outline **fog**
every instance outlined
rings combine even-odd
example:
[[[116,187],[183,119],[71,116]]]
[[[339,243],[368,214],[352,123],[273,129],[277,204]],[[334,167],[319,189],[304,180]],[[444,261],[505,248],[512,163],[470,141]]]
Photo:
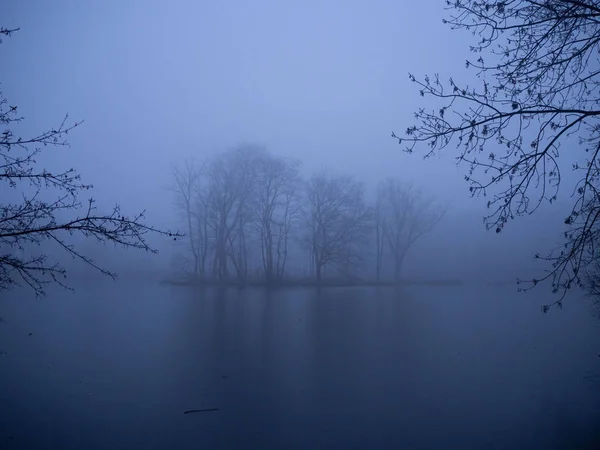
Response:
[[[442,24],[443,5],[434,1],[408,5],[383,2],[375,4],[319,2],[283,6],[277,2],[234,3],[227,6],[201,3],[105,2],[94,7],[71,2],[5,2],[2,6],[3,21],[21,29],[1,45],[5,67],[2,74],[3,91],[27,119],[17,128],[24,136],[58,125],[66,112],[73,121],[84,120],[83,126],[69,135],[70,148],[51,149],[41,159],[50,167],[75,167],[86,182],[94,184],[93,196],[104,208],[119,202],[127,212],[146,209],[149,221],[160,226],[181,229],[168,187],[172,180],[170,166],[189,156],[202,158],[244,143],[263,145],[274,154],[300,158],[304,175],[325,167],[357,176],[372,189],[378,180],[391,176],[410,181],[430,192],[448,209],[444,222],[413,252],[405,265],[443,272],[463,268],[466,275],[489,264],[491,274],[496,272],[495,262],[513,258],[521,266],[529,266],[532,256],[560,238],[561,223],[548,218],[566,216],[567,209],[556,204],[530,220],[509,224],[510,239],[488,235],[481,224],[486,199],[470,199],[462,165],[456,168],[451,151],[425,161],[418,155],[407,155],[390,135],[411,123],[412,112],[422,105],[421,97],[407,78],[408,72],[420,74],[440,72],[463,75],[469,40],[463,33],[454,33]],[[539,244],[528,239],[531,229],[538,230],[544,225]],[[173,247],[159,242],[166,262]],[[568,186],[561,197],[568,200]]]
[[[130,214],[145,210],[148,224],[189,234],[174,186],[173,170],[188,161],[209,161],[236,148],[256,145],[274,157],[300,160],[299,176],[306,181],[319,172],[350,176],[364,185],[366,205],[372,208],[378,183],[392,177],[427,194],[444,217],[408,248],[402,263],[402,281],[453,281],[459,286],[309,287],[233,289],[207,287],[189,277],[189,241],[151,234],[148,241],[158,254],[100,244],[76,235],[69,241],[101,267],[118,273],[115,282],[49,243],[41,243],[52,259],[67,267],[69,284],[76,292],[53,288],[39,300],[25,287],[0,292],[0,350],[7,354],[0,361],[0,447],[10,448],[276,448],[545,448],[571,448],[591,442],[600,419],[598,382],[584,377],[598,373],[598,324],[589,313],[590,299],[576,289],[563,309],[542,316],[539,306],[553,301],[548,283],[526,293],[517,292],[516,278],[540,277],[550,265],[533,257],[560,245],[574,180],[567,172],[556,202],[542,205],[534,215],[515,218],[498,234],[483,224],[488,198],[471,196],[464,177],[469,167],[456,164],[452,147],[429,158],[403,152],[392,132],[403,132],[413,121],[413,112],[429,105],[407,76],[439,73],[469,81],[473,75],[464,71],[472,38],[443,24],[445,1],[210,2],[137,0],[92,2],[4,0],[0,5],[0,26],[20,29],[2,40],[1,90],[25,119],[12,127],[15,135],[30,136],[59,125],[68,112],[68,122],[84,121],[68,135],[69,147],[45,147],[36,164],[50,170],[77,169],[101,211],[118,204]],[[296,231],[286,270],[296,278],[313,276]],[[352,272],[364,281],[375,281],[373,244],[370,240],[358,252],[362,262]],[[200,417],[183,417],[183,410],[213,406],[220,409]],[[144,369],[134,371],[121,344]],[[5,200],[20,194],[3,186],[0,192]],[[187,286],[158,285],[185,278]],[[144,430],[162,428],[169,440]],[[383,259],[384,271],[392,272],[390,260]],[[53,442],[47,447],[35,433]]]
[[[170,212],[170,198],[164,187],[170,180],[166,167],[187,155],[207,155],[244,142],[263,144],[275,153],[302,158],[307,173],[326,165],[358,174],[366,180],[392,175],[438,181],[429,187],[448,199],[466,198],[464,184],[446,162],[452,159],[425,163],[416,158],[407,158],[389,135],[404,124],[418,102],[418,93],[405,81],[408,71],[424,72],[441,68],[463,67],[464,45],[442,27],[438,5],[392,9],[384,2],[375,6],[306,4],[289,8],[274,2],[223,6],[180,2],[167,6],[158,2],[104,2],[102,8],[89,8],[75,3],[30,3],[28,8],[10,0],[3,5],[3,21],[17,24],[22,30],[3,44],[3,59],[8,62],[3,74],[3,89],[17,101],[31,132],[57,124],[67,111],[73,120],[85,119],[85,126],[69,137],[73,149],[60,151],[62,157],[97,187],[99,198],[117,198],[125,205],[147,204]],[[455,41],[453,50],[439,43]],[[413,41],[422,34],[423,47]]]

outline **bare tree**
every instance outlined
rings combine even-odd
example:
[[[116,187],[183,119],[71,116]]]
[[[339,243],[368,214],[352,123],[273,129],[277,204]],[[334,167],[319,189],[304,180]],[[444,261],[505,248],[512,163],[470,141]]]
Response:
[[[150,232],[177,238],[179,234],[159,230],[143,222],[143,213],[126,217],[117,205],[108,214],[97,212],[93,198],[81,202],[78,195],[91,189],[91,185],[82,183],[74,169],[53,172],[37,168],[35,158],[48,146],[67,146],[66,135],[82,122],[76,122],[68,126],[66,117],[58,127],[32,137],[16,137],[10,127],[23,119],[18,115],[16,106],[10,106],[0,90],[0,123],[4,128],[0,135],[0,182],[6,183],[7,192],[0,206],[0,290],[23,283],[31,288],[39,295],[44,294],[46,286],[51,282],[65,287],[66,270],[57,262],[53,262],[46,253],[39,251],[41,244],[47,242],[53,243],[73,257],[82,261],[113,278],[115,274],[96,265],[93,260],[76,249],[69,239],[73,235],[77,234],[103,242],[110,242],[127,247],[157,252],[147,244],[146,236]],[[14,30],[1,28],[0,35],[9,36]],[[15,200],[8,200],[9,196]]]
[[[383,266],[383,262],[385,253],[385,237],[383,232],[384,214],[384,205],[382,196],[378,195],[376,197],[373,217],[374,221],[375,243],[376,254],[375,259],[375,266],[376,280],[381,281],[381,274]]]
[[[444,215],[444,211],[437,207],[432,197],[426,195],[420,190],[409,184],[403,184],[397,179],[390,178],[379,183],[377,190],[375,229],[376,227],[377,245],[376,272],[379,280],[382,260],[386,249],[392,257],[394,266],[394,280],[399,281],[401,277],[401,270],[406,255],[411,246],[421,237],[432,230]]]
[[[214,238],[214,254],[212,271],[214,276],[219,279],[227,278],[229,273],[227,260],[229,235],[231,231],[230,225],[232,212],[235,204],[235,193],[232,189],[230,182],[235,177],[231,169],[223,158],[216,158],[210,162],[208,175],[209,181],[209,193],[208,200],[210,211],[210,225]]]
[[[306,216],[307,232],[306,241],[314,263],[314,271],[317,282],[321,282],[326,265],[330,265],[344,273],[350,267],[355,265],[362,260],[361,247],[366,243],[372,218],[372,211],[366,206],[364,198],[365,185],[348,176],[335,176],[324,171],[312,176],[306,186]]]
[[[195,186],[193,211],[195,220],[196,234],[198,242],[199,258],[199,275],[203,278],[206,274],[206,266],[211,245],[211,241],[209,235],[210,207],[209,200],[210,187],[207,182],[206,171],[206,164],[203,164],[200,170],[201,175]]]
[[[246,281],[252,263],[261,265],[268,281],[280,279],[285,271],[290,233],[300,208],[300,190],[299,161],[272,156],[261,146],[246,144],[214,156],[201,166],[190,161],[185,161],[182,168],[176,167],[173,172],[174,180],[173,190],[177,195],[177,206],[183,214],[188,228],[190,249],[194,260],[194,273],[204,274],[204,268],[211,251],[213,258],[212,267],[213,277],[220,279],[229,278],[232,266],[239,281]]]
[[[560,150],[566,146],[573,169],[581,175],[573,190],[573,206],[567,218],[564,247],[543,257],[551,262],[551,268],[545,276],[522,285],[529,289],[545,279],[551,280],[553,292],[563,292],[555,303],[560,302],[570,287],[582,284],[582,270],[596,259],[600,229],[596,224],[600,213],[600,196],[598,191],[600,139],[600,82],[597,56],[600,50],[600,7],[596,0],[495,1],[464,0],[446,2],[453,15],[446,21],[452,28],[470,31],[481,39],[470,49],[477,54],[475,61],[467,61],[466,66],[477,73],[478,81],[470,86],[451,80],[443,84],[437,75],[420,80],[411,74],[409,79],[419,86],[421,95],[435,98],[440,102],[433,111],[419,109],[416,113],[417,124],[408,127],[399,141],[407,144],[406,150],[412,152],[420,142],[429,144],[426,156],[453,144],[458,149],[457,160],[470,166],[467,179],[473,195],[488,195],[490,213],[486,218],[487,227],[500,232],[511,218],[535,212],[541,203],[556,200],[561,181]],[[576,140],[584,151],[575,152]]]
[[[214,237],[214,250],[213,275],[220,279],[229,277],[228,260],[233,264],[238,279],[242,280],[246,279],[248,271],[247,236],[247,230],[251,225],[251,221],[255,219],[250,203],[256,186],[256,166],[254,162],[259,151],[257,147],[246,145],[231,150],[217,156],[208,163],[208,202],[210,210],[210,224]]]
[[[300,190],[299,161],[276,157],[263,151],[256,160],[256,171],[257,183],[253,202],[257,219],[255,223],[260,242],[261,260],[267,283],[280,279],[284,275],[287,258],[290,231],[300,209]]]
[[[293,171],[289,174],[288,183],[283,191],[282,210],[279,219],[275,222],[276,232],[276,242],[275,246],[277,255],[276,271],[276,275],[278,279],[282,278],[286,270],[290,240],[292,230],[296,230],[302,209],[304,205],[301,187],[303,182],[292,165],[289,170]]]
[[[196,163],[192,160],[186,159],[183,164],[183,167],[174,166],[172,170],[173,180],[173,186],[169,189],[174,192],[176,196],[176,206],[184,217],[187,229],[187,233],[190,250],[193,260],[193,274],[197,276],[200,272],[200,261],[201,257],[203,240],[201,235],[202,229],[197,223],[197,212],[198,202],[196,197],[201,176],[201,173]]]

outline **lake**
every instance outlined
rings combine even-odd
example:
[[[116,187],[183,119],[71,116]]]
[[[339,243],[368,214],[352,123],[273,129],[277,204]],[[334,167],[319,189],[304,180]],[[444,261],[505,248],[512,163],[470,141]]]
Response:
[[[598,448],[600,444],[600,379],[590,378],[590,373],[600,374],[600,323],[588,313],[589,302],[577,293],[568,298],[563,309],[541,314],[539,306],[552,298],[544,288],[525,294],[515,292],[515,287],[299,288],[277,290],[171,287],[154,282],[106,281],[75,284],[75,294],[53,288],[46,298],[37,299],[27,291],[4,292],[0,301],[0,350],[7,353],[0,357],[0,447],[11,449],[336,449],[521,449]],[[196,408],[219,410],[183,414]]]

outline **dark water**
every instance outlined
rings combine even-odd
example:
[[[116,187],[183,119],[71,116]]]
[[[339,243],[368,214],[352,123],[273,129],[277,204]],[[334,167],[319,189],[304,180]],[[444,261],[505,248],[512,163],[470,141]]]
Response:
[[[600,373],[600,328],[587,312],[587,303],[574,299],[562,310],[543,316],[538,309],[543,297],[513,293],[513,288],[450,288],[289,290],[280,291],[171,288],[150,283],[111,282],[79,287],[76,295],[59,291],[40,301],[17,291],[0,300],[0,350],[8,353],[0,358],[0,447],[12,449],[405,449],[509,449],[600,448],[600,383],[585,379],[590,371]],[[218,407],[219,411],[182,414],[186,410]]]

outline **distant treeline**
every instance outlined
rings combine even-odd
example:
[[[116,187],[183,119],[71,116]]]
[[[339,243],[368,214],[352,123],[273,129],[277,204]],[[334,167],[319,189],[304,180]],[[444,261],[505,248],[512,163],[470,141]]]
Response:
[[[309,276],[318,284],[330,280],[352,280],[398,281],[407,251],[414,242],[433,228],[444,214],[431,197],[424,195],[422,191],[397,179],[386,179],[379,182],[370,196],[364,183],[351,176],[323,170],[304,180],[300,173],[301,161],[274,155],[259,146],[244,145],[201,161],[187,160],[173,168],[173,189],[177,208],[186,231],[185,246],[173,262],[178,270],[197,280],[266,283],[283,283],[286,279]]]

